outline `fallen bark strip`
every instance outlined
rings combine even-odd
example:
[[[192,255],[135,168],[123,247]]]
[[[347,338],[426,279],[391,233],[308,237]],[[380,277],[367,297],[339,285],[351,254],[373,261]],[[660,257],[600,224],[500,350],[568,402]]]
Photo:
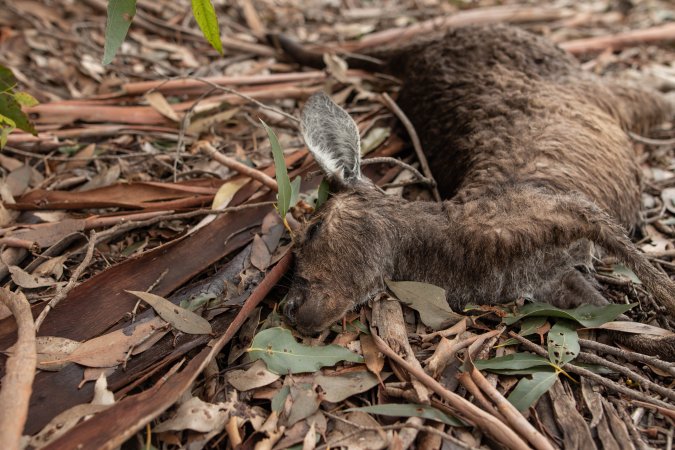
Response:
[[[371,329],[373,339],[381,352],[405,369],[412,375],[450,404],[462,418],[473,424],[489,435],[506,448],[511,449],[520,449],[524,450],[531,448],[516,433],[498,419],[478,407],[462,397],[448,390],[433,378],[406,361],[390,348],[377,334],[375,330]]]
[[[122,123],[132,125],[167,125],[171,122],[154,108],[150,106],[112,106],[90,105],[75,105],[56,103],[46,103],[25,109],[32,116],[36,115],[34,122],[41,125],[67,125],[80,121],[91,123]],[[294,98],[304,98],[317,91],[321,87],[301,87],[293,85],[282,89],[274,86],[266,86],[262,89],[250,90],[243,90],[240,92],[256,100],[267,101]],[[223,94],[204,99],[200,104],[201,109],[215,108],[226,102],[232,105],[239,105],[249,102],[237,94]],[[187,110],[195,103],[191,101],[172,105],[173,110],[179,113]],[[205,90],[212,89],[207,85],[202,84]]]
[[[212,342],[193,358],[184,370],[172,376],[165,382],[141,393],[125,398],[108,409],[97,414],[89,420],[80,424],[44,448],[44,450],[63,450],[87,448],[95,448],[105,450],[115,449],[176,402],[208,364],[232,338],[258,305],[289,269],[292,261],[292,253],[288,252],[267,275],[250,296],[240,311],[222,336]]]
[[[450,28],[468,25],[503,23],[520,23],[554,21],[566,18],[574,14],[571,10],[554,7],[532,7],[514,6],[508,5],[467,10],[428,20],[403,28],[397,28],[385,30],[368,35],[356,43],[350,43],[342,47],[346,50],[355,51],[367,48],[391,44],[395,41],[408,40],[418,35],[433,32],[444,31]]]
[[[323,71],[310,71],[308,72],[298,72],[262,75],[234,76],[222,76],[204,77],[204,80],[217,85],[224,86],[258,85],[269,84],[295,82],[324,81],[328,75]],[[189,78],[164,81],[150,81],[134,82],[123,84],[121,88],[123,93],[129,95],[140,95],[152,90],[164,93],[170,93],[175,94],[198,89],[209,90],[202,81]],[[360,71],[351,71],[353,76]]]
[[[616,50],[635,45],[664,42],[671,41],[675,41],[675,22],[663,25],[640,30],[632,30],[618,34],[579,39],[564,42],[559,44],[560,47],[569,52],[576,55],[594,52],[600,52],[609,49]]]
[[[21,439],[28,414],[29,402],[32,391],[32,385],[35,374],[37,360],[34,324],[29,303],[23,294],[17,294],[5,289],[0,289],[0,301],[10,309],[18,326],[18,337],[12,354],[7,358],[5,375],[2,379],[0,394],[0,440],[3,449],[12,450],[21,448]]]

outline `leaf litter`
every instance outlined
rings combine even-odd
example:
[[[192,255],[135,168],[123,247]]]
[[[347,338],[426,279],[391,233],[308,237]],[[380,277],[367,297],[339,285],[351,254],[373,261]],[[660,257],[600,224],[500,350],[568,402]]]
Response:
[[[177,382],[175,376],[221,335],[250,293],[284,256],[292,240],[277,212],[267,208],[235,210],[253,201],[274,202],[274,195],[219,163],[189,151],[202,138],[223,153],[271,177],[288,166],[277,207],[296,219],[328,198],[327,183],[306,177],[311,170],[295,126],[278,111],[296,116],[308,92],[327,87],[353,110],[362,132],[363,153],[406,157],[395,122],[373,99],[396,88],[391,82],[351,71],[339,57],[328,57],[333,78],[274,60],[273,51],[257,38],[272,29],[317,42],[339,42],[449,15],[461,23],[468,13],[488,22],[516,11],[528,27],[559,41],[665,24],[673,9],[659,0],[620,12],[611,2],[597,1],[591,10],[568,4],[510,4],[496,8],[484,0],[460,7],[446,2],[353,2],[338,9],[316,3],[245,1],[230,5],[217,2],[118,2],[107,29],[104,1],[56,2],[52,9],[17,1],[0,11],[0,52],[17,82],[15,100],[30,116],[19,128],[37,131],[37,136],[0,126],[6,146],[0,157],[3,235],[31,248],[2,247],[0,272],[39,309],[53,298],[66,297],[48,313],[37,340],[38,376],[32,394],[48,400],[30,410],[26,430],[32,445],[70,448],[75,431],[89,422],[99,424],[95,435],[111,442],[123,434],[145,443],[147,416],[133,417],[126,429],[112,429],[118,421],[99,415],[111,407],[111,393],[124,400]],[[153,445],[242,446],[383,448],[397,444],[405,432],[414,431],[413,447],[442,439],[428,430],[406,428],[404,422],[417,417],[470,447],[493,445],[480,430],[457,427],[450,411],[432,395],[432,405],[418,404],[408,376],[380,352],[369,333],[369,311],[314,341],[281,330],[277,306],[285,284],[283,280],[240,333],[227,361],[218,358],[203,375],[170,395],[151,396],[132,405],[156,408],[150,437]],[[531,422],[560,445],[566,440],[555,431],[567,423],[556,409],[577,413],[575,431],[599,442],[622,423],[635,433],[620,434],[636,446],[665,447],[668,435],[667,408],[632,375],[637,374],[663,386],[672,386],[673,368],[638,359],[616,346],[611,354],[583,347],[600,330],[671,337],[674,325],[655,311],[634,275],[612,259],[597,261],[598,278],[616,306],[560,311],[545,305],[525,305],[508,311],[505,324],[542,351],[536,355],[508,333],[485,345],[475,365]],[[438,287],[402,282],[392,290],[402,301],[414,357],[447,388],[474,402],[478,401],[456,382],[471,343],[499,325],[503,313],[486,309],[469,314],[464,331],[449,326],[458,318],[448,308]],[[672,145],[641,150],[646,183],[644,251],[667,272],[674,273]],[[657,45],[582,56],[590,71],[623,75],[638,69],[672,79],[672,49]],[[584,361],[584,353],[593,352],[631,372],[600,372],[613,386],[561,369],[563,365],[598,370]],[[243,351],[267,332],[269,364],[283,376],[268,370],[260,350]],[[99,233],[93,258],[77,275],[91,229]],[[153,309],[146,308],[125,291],[156,293]],[[271,146],[259,120],[263,118],[279,142]],[[672,129],[652,130],[652,138],[672,139]],[[617,387],[645,395],[633,404]],[[605,401],[589,406],[588,385]],[[1,337],[4,352],[11,352],[12,339],[5,330]],[[403,193],[413,198],[428,194],[411,186]],[[264,109],[238,94],[247,95],[279,111]],[[189,11],[193,9],[205,12],[196,24]],[[384,170],[372,170],[369,177],[384,180]],[[643,323],[614,320],[623,313]],[[207,397],[206,375],[216,394]],[[196,77],[238,92],[222,91]],[[308,347],[317,353],[299,363]],[[211,45],[223,44],[221,60]],[[13,320],[0,303],[0,317]],[[248,256],[237,257],[251,241]],[[72,20],[93,26],[70,27]]]

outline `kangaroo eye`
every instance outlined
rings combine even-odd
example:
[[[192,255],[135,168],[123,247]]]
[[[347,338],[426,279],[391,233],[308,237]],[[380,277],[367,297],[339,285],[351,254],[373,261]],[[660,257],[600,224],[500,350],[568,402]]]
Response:
[[[317,221],[319,222],[315,222],[310,225],[309,226],[306,232],[306,240],[311,240],[315,235],[320,228],[322,223],[323,222]]]

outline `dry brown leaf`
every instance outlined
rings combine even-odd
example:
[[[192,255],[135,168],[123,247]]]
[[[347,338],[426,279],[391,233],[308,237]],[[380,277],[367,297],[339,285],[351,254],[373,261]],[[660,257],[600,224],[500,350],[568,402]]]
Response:
[[[159,329],[165,327],[165,322],[158,317],[152,319],[144,322],[139,322],[126,328],[117,330],[82,343],[70,356],[69,360],[85,366],[94,367],[112,367],[120,364],[124,362],[128,356],[131,349],[145,341]]]
[[[365,361],[366,367],[379,378],[385,362],[384,356],[378,349],[370,335],[360,334],[361,348]]]
[[[61,337],[53,336],[38,336],[36,340],[38,365],[38,369],[50,371],[56,371],[60,370],[71,362],[68,358],[81,344],[80,342]]]
[[[157,425],[153,430],[156,433],[168,431],[179,431],[188,429],[203,433],[223,430],[226,422],[229,418],[232,407],[232,403],[223,403],[213,404],[205,402],[197,397],[193,397],[188,400],[179,406],[175,416],[172,418]]]
[[[9,233],[10,236],[20,239],[36,242],[41,248],[45,248],[55,244],[60,241],[65,237],[73,233],[83,231],[85,226],[85,220],[81,219],[67,219],[60,222],[36,225],[20,229]]]
[[[180,122],[180,119],[177,114],[168,102],[162,93],[158,91],[154,91],[146,94],[145,97],[146,101],[156,110],[161,114],[171,120],[175,122]]]
[[[109,368],[85,368],[83,375],[83,377],[78,386],[78,390],[87,382],[92,381],[96,381],[102,374],[107,378],[115,371],[115,367],[111,367]]]
[[[32,170],[30,166],[24,165],[9,174],[5,180],[5,183],[13,197],[21,196],[28,188],[32,175]]]
[[[33,272],[34,275],[45,276],[49,276],[53,275],[57,281],[59,279],[63,276],[64,262],[68,259],[69,255],[62,255],[57,257],[51,258],[39,265]]]
[[[251,251],[250,259],[252,265],[261,271],[265,271],[269,267],[271,260],[271,255],[267,246],[263,239],[257,234],[256,234],[253,241]]]
[[[24,270],[17,266],[8,266],[8,269],[11,274],[12,281],[18,286],[25,289],[34,289],[36,288],[53,286],[57,282],[53,279],[39,276],[27,273]]]
[[[246,370],[233,370],[227,374],[227,382],[239,391],[245,391],[269,385],[281,377],[267,370],[267,368],[263,360],[257,360],[253,365]]]
[[[29,446],[36,448],[40,448],[62,436],[85,417],[107,409],[109,406],[105,405],[81,404],[73,407],[63,412],[55,417],[37,434],[32,437],[29,442]]]
[[[193,134],[198,135],[208,130],[212,126],[219,123],[225,122],[231,119],[240,110],[237,108],[219,112],[209,116],[192,121],[188,126],[186,130],[188,134]]]
[[[163,298],[154,294],[140,291],[126,291],[136,296],[147,303],[156,311],[159,316],[178,330],[188,334],[212,334],[212,329],[211,325],[206,319]]]
[[[675,335],[673,332],[662,328],[637,322],[621,321],[613,321],[601,325],[597,328],[635,334],[641,334],[665,337]]]
[[[77,192],[83,192],[91,190],[98,189],[112,185],[119,179],[121,172],[121,167],[117,164],[104,169],[88,181],[83,185],[74,190]]]
[[[89,164],[89,161],[82,158],[91,158],[95,155],[96,144],[93,143],[86,146],[73,155],[73,159],[65,163],[62,167],[58,167],[59,171],[64,172],[68,170],[85,167]]]
[[[338,403],[356,394],[367,391],[378,384],[380,375],[376,376],[368,371],[355,371],[332,375],[326,375],[320,374],[315,377],[315,383],[321,387],[324,392],[323,399],[332,403]],[[384,377],[386,379],[391,373],[386,373]]]

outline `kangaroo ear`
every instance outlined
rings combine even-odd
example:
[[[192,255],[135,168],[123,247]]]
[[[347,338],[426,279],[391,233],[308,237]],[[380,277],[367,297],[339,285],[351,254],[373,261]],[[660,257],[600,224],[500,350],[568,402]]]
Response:
[[[337,105],[323,91],[310,96],[303,109],[301,120],[301,130],[305,141],[310,151],[330,182],[340,187],[352,186],[361,180],[360,159],[360,139],[357,126],[348,113]]]

